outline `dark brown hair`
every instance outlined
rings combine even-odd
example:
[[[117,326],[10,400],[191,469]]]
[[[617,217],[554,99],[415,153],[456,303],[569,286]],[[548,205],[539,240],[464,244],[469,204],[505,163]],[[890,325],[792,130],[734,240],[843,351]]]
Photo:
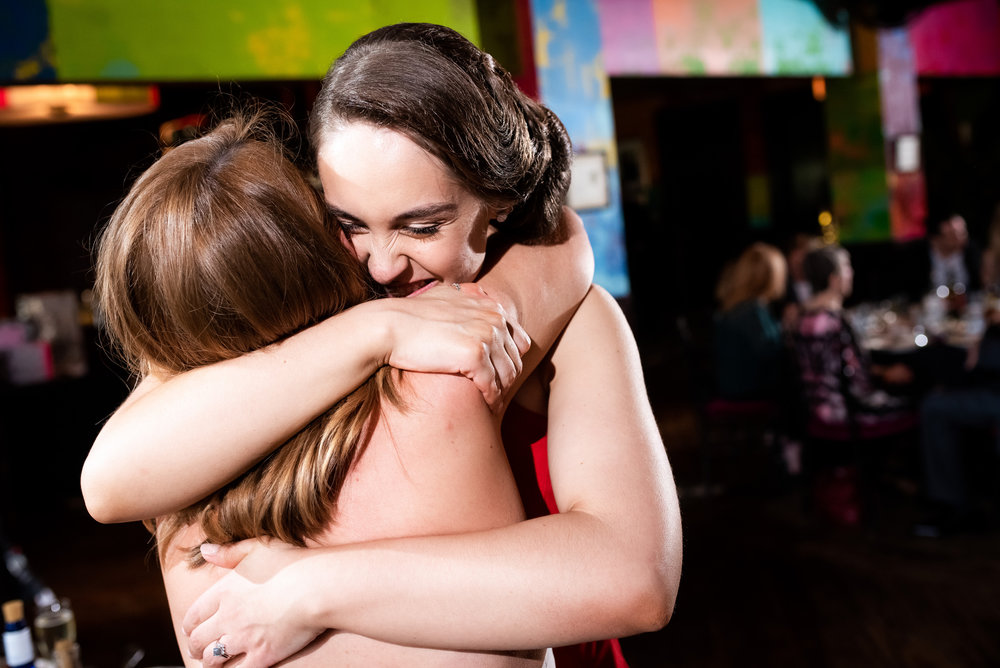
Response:
[[[842,259],[848,252],[838,245],[832,244],[811,250],[803,260],[803,272],[815,295],[829,289],[831,278],[840,271]]]
[[[560,237],[561,208],[570,182],[571,145],[564,126],[552,112],[520,91],[507,72],[492,58],[454,30],[434,24],[404,23],[380,28],[358,39],[335,61],[325,77],[310,118],[310,140],[317,151],[327,134],[350,122],[364,122],[400,132],[441,160],[467,189],[497,208],[512,207],[507,219],[497,227],[506,238],[524,243],[551,241]]]
[[[284,153],[282,144],[270,132],[274,122],[263,112],[230,117],[206,135],[168,151],[136,181],[98,240],[96,298],[104,328],[128,364],[140,374],[154,369],[171,374],[252,352],[369,297],[363,271],[328,227],[320,197]],[[264,535],[297,544],[322,531],[334,511],[336,496],[348,470],[364,444],[370,421],[376,418],[382,397],[396,401],[388,370],[383,370],[233,483],[198,504],[155,522],[161,557],[177,532],[186,525],[199,522],[210,542],[223,543]]]

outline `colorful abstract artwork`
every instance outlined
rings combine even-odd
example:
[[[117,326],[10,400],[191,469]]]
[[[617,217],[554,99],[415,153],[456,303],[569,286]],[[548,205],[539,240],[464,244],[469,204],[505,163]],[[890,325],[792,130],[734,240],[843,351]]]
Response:
[[[914,56],[906,27],[880,30],[878,36],[879,88],[889,196],[889,214],[892,238],[900,241],[924,237],[927,209],[925,180],[920,159],[920,133],[922,128]]]
[[[762,72],[761,61],[762,48],[760,15],[757,0],[720,0],[716,2],[703,2],[696,0],[653,0],[655,27],[661,72],[673,72],[697,75],[714,74],[757,74]]]
[[[831,26],[810,0],[759,0],[761,28],[763,39],[763,73],[771,75],[784,75],[823,74],[838,75],[849,74],[852,70],[852,58],[849,34],[844,27]]]
[[[908,26],[915,57],[917,73],[921,75],[992,76],[1000,75],[1000,4],[993,0],[960,0],[931,6],[916,17]]]
[[[801,75],[818,74],[841,75],[850,73],[852,68],[850,39],[846,28],[829,24],[811,0],[600,0],[601,26],[607,70],[612,75]]]
[[[417,3],[406,0],[358,0],[350,3],[319,0],[221,0],[213,3],[200,0],[173,0],[169,2],[135,2],[131,0],[47,0],[49,31],[53,47],[56,79],[64,81],[133,80],[155,81],[237,79],[288,79],[321,78],[332,60],[359,36],[379,26],[400,21],[427,21],[450,25],[478,43],[478,30],[474,0],[429,0]]]
[[[833,218],[839,229],[840,240],[847,242],[878,241],[891,239],[889,211],[889,194],[879,98],[879,85],[876,75],[863,75],[850,78],[828,80],[826,114],[829,146],[828,156],[833,200]]]
[[[580,210],[595,256],[595,281],[615,296],[622,297],[630,293],[625,247],[624,230],[613,116],[608,79],[602,58],[601,34],[596,0],[532,0],[532,11],[540,99],[559,116],[569,132],[576,154],[591,156],[603,153],[607,170],[605,207]]]
[[[55,78],[55,70],[53,60],[53,49],[49,33],[48,9],[44,0],[21,0],[17,2],[8,2],[0,4],[0,81],[49,81]]]

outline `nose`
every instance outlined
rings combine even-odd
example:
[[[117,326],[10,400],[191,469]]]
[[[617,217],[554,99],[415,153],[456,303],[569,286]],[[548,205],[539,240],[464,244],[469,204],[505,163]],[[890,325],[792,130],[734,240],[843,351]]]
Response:
[[[361,244],[355,242],[356,251],[361,262],[365,264],[372,279],[381,284],[390,284],[398,280],[408,267],[408,258],[394,247],[393,241],[389,240],[384,243],[372,239],[369,233]]]

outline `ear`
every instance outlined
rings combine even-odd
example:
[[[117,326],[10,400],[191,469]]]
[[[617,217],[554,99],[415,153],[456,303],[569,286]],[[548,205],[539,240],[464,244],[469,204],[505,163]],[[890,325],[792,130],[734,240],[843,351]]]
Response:
[[[490,218],[497,223],[501,223],[505,222],[512,208],[510,206],[498,209],[492,212]]]
[[[842,292],[843,282],[843,278],[839,270],[831,274],[828,283],[828,289],[832,289],[838,292]]]

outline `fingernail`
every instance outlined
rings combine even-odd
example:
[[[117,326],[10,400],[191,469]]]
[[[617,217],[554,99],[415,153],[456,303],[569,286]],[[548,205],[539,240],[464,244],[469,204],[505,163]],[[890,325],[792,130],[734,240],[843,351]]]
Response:
[[[210,543],[203,543],[200,547],[200,551],[203,556],[209,556],[216,555],[219,551],[219,545]]]

